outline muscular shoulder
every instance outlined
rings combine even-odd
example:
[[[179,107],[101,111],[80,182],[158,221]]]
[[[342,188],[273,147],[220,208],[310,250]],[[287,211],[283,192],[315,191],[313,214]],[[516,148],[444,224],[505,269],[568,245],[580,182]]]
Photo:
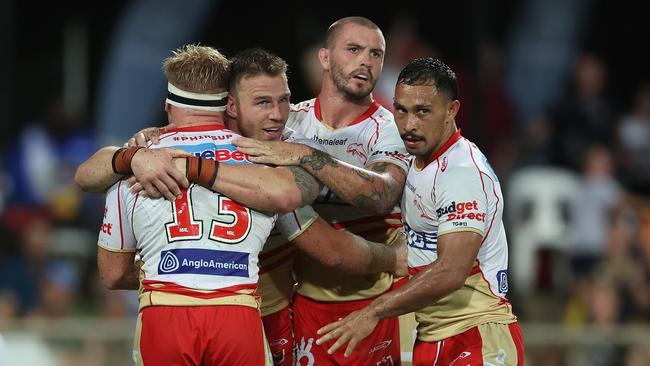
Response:
[[[315,99],[311,99],[297,104],[291,104],[290,109],[289,117],[287,123],[288,126],[294,126],[302,122],[313,110],[315,106]]]
[[[397,127],[395,126],[394,115],[390,111],[382,106],[379,106],[372,116],[379,124],[380,126],[384,126]]]

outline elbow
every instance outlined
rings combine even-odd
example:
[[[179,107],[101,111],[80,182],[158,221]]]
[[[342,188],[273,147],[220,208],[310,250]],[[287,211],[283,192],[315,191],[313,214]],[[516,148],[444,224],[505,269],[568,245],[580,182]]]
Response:
[[[292,190],[288,190],[277,193],[278,194],[271,198],[272,203],[271,205],[273,206],[271,211],[279,213],[287,213],[297,209],[302,206],[302,201],[301,196],[299,191],[295,192]]]
[[[86,175],[85,168],[84,164],[81,164],[77,169],[74,176],[74,180],[77,186],[81,188],[82,190],[87,191],[88,191],[89,187],[88,187],[84,178]]]
[[[122,276],[118,272],[114,272],[100,271],[100,278],[105,287],[111,290],[122,289]]]
[[[92,184],[92,183],[88,178],[91,174],[88,167],[84,163],[78,167],[76,171],[74,176],[74,180],[76,184],[79,188],[85,192],[93,193],[103,192],[103,189],[97,186]]]
[[[113,290],[118,289],[120,288],[119,283],[120,283],[118,279],[102,276],[101,281],[107,289]]]
[[[449,292],[452,292],[458,290],[463,287],[465,283],[467,278],[467,274],[465,273],[458,272],[449,276],[448,287]]]
[[[345,263],[339,255],[332,253],[328,253],[320,257],[319,260],[324,266],[339,270],[346,272],[351,272],[351,268],[348,268]]]
[[[386,204],[385,202],[381,202],[379,207],[377,208],[375,213],[380,215],[387,214],[391,213],[395,206],[394,204]]]

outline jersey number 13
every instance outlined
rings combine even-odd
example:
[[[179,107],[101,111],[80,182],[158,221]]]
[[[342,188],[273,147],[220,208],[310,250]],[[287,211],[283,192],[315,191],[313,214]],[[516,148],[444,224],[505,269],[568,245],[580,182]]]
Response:
[[[219,193],[212,192],[212,197],[216,196],[216,200],[209,202],[210,209],[220,217],[226,216],[230,218],[226,220],[221,220],[218,218],[212,218],[208,238],[218,242],[230,244],[237,244],[246,238],[251,229],[252,222],[250,209],[238,203]],[[182,240],[200,240],[203,236],[203,220],[195,220],[191,192],[192,186],[189,190],[182,190],[182,197],[177,199],[172,203],[173,215],[173,222],[165,224],[168,240],[170,242]]]

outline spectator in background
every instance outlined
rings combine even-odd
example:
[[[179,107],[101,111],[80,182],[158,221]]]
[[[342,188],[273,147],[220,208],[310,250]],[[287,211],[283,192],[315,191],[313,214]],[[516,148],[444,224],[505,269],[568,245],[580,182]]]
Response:
[[[504,67],[502,49],[497,43],[486,41],[479,46],[479,62],[477,66],[476,81],[476,86],[469,86],[470,90],[476,90],[476,96],[474,105],[464,104],[464,108],[474,108],[468,115],[474,123],[467,128],[474,131],[472,139],[482,148],[492,167],[504,186],[507,178],[517,162],[517,152],[519,139],[517,139],[513,121],[513,107],[505,86],[503,72]]]
[[[614,112],[611,104],[605,93],[607,78],[607,71],[605,66],[597,56],[586,53],[578,58],[574,72],[574,85],[568,96],[564,97],[552,114],[555,135],[553,139],[556,145],[553,150],[555,154],[553,162],[558,165],[567,166],[579,172],[581,158],[589,145],[596,143],[611,146],[614,127]]]
[[[650,195],[650,160],[648,157],[650,154],[650,83],[645,83],[639,87],[636,93],[633,110],[622,118],[619,122],[617,128],[617,145],[618,149],[617,160],[619,162],[622,181],[629,189],[640,194]]]
[[[7,237],[0,244],[6,254],[0,258],[0,293],[5,305],[14,300],[16,307],[12,312],[5,306],[6,313],[20,316],[35,310],[38,306],[39,283],[49,258],[53,226],[52,218],[49,212],[40,208],[25,208],[11,208],[2,218],[2,222],[7,228]]]
[[[404,14],[399,14],[395,17],[392,25],[386,35],[386,52],[382,74],[373,93],[375,100],[390,111],[393,111],[393,97],[396,84],[400,70],[414,58],[430,56],[435,56],[439,53],[432,46],[430,42],[425,41],[419,33],[418,28],[419,26],[417,18],[411,14],[406,13]]]
[[[68,110],[60,97],[52,99],[40,118],[29,122],[14,141],[4,152],[5,166],[7,172],[6,187],[2,188],[6,193],[7,207],[18,205],[36,205],[50,208],[54,217],[64,222],[82,222],[88,218],[81,214],[82,206],[102,201],[89,197],[89,202],[82,201],[82,197],[74,182],[74,174],[77,166],[91,155],[97,148],[94,136],[82,119]],[[96,227],[96,222],[88,223],[88,227]]]
[[[614,176],[614,166],[611,154],[606,147],[599,145],[591,145],[584,154],[583,170],[580,184],[581,186],[568,204],[569,224],[569,247],[572,271],[575,277],[590,276],[596,266],[603,258],[607,244],[607,232],[612,213],[622,198],[623,191]]]

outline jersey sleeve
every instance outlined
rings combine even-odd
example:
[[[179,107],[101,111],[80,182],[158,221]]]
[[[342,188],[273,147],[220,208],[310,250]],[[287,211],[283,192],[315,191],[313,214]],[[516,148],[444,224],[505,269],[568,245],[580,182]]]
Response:
[[[291,241],[298,237],[314,223],[319,216],[310,205],[306,205],[297,209],[292,212],[279,215],[276,223],[276,227],[282,234],[286,238]]]
[[[392,163],[400,167],[406,172],[408,171],[408,166],[409,156],[395,124],[392,120],[387,123],[379,124],[377,133],[374,137],[376,142],[370,146],[370,156],[366,164],[367,165],[378,162],[387,162]]]
[[[127,196],[130,192],[125,182],[121,180],[111,187],[106,194],[106,202],[104,210],[104,218],[99,232],[98,245],[104,249],[116,252],[132,252],[136,250],[136,242],[127,208],[126,201]]]
[[[484,236],[488,206],[487,194],[482,183],[482,177],[478,170],[474,167],[457,166],[449,169],[440,176],[432,193],[435,211],[438,218],[438,235],[461,231],[472,231]]]

